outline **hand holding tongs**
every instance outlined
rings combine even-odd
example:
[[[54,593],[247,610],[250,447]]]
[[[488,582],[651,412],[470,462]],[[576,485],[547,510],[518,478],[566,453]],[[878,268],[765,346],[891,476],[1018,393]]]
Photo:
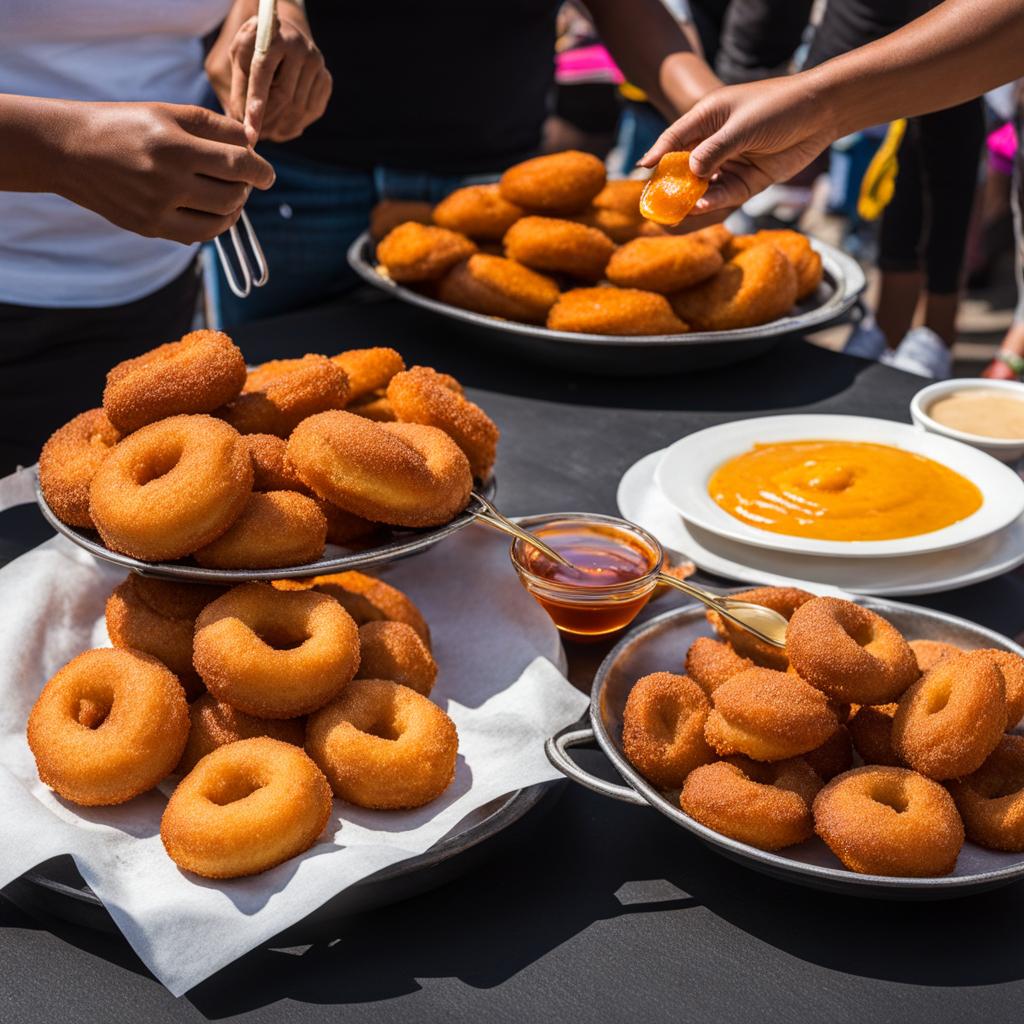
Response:
[[[252,257],[251,261],[245,249],[244,241],[236,223],[228,232],[237,261],[237,272],[229,257],[221,236],[215,237],[214,242],[223,272],[230,289],[237,298],[246,298],[254,287],[262,287],[269,281],[269,268],[264,254],[253,227],[243,207],[239,219],[244,230]],[[250,87],[259,66],[265,59],[273,38],[276,22],[276,12],[277,0],[259,0],[256,41],[248,79]],[[244,109],[248,117],[248,98],[247,94]]]

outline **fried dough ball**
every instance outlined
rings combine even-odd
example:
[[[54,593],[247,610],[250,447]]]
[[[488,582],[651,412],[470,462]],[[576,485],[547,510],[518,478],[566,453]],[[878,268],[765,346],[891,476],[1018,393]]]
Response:
[[[845,866],[858,873],[888,876],[929,877],[949,874],[955,866],[964,838],[964,828],[952,799],[943,787],[915,772],[900,768],[865,766],[845,773],[832,780],[818,794],[812,807],[816,831]]]
[[[298,747],[266,736],[232,742],[207,754],[179,784],[169,800],[162,816],[160,836],[169,857],[183,870],[208,878],[232,878],[258,874],[310,849],[325,828],[332,812],[331,788],[313,761]]]
[[[731,249],[736,252],[761,244],[773,244],[791,262],[797,277],[797,301],[807,297],[817,289],[823,278],[823,267],[820,255],[811,245],[807,237],[799,232],[786,229],[778,230],[761,230],[753,235],[734,238],[731,243]]]
[[[797,290],[796,274],[787,258],[775,246],[763,245],[743,251],[723,265],[715,275],[699,284],[679,292],[672,297],[673,308],[677,314],[697,330],[716,331],[739,329],[767,323],[785,315],[795,303]]]
[[[401,283],[417,283],[438,280],[454,266],[476,252],[476,245],[464,235],[441,227],[420,225],[414,222],[407,222],[393,229],[377,246],[377,258],[394,281]]]
[[[524,215],[523,209],[503,196],[497,183],[466,186],[451,193],[434,208],[433,215],[434,223],[441,227],[461,233],[476,241],[500,240],[511,226]]]
[[[189,713],[191,723],[186,745],[175,771],[182,775],[188,774],[203,757],[218,748],[240,740],[264,736],[303,747],[305,734],[305,720],[301,718],[280,720],[262,719],[247,714],[218,701],[209,694],[205,694],[192,703]]]
[[[326,546],[327,520],[319,504],[312,498],[291,489],[252,493],[240,515],[230,527],[214,541],[194,552],[195,561],[202,567],[220,569],[258,569],[281,568],[309,563],[321,557]]]
[[[762,668],[753,668],[735,675],[716,689],[712,695],[712,707],[704,731],[709,745],[721,755],[740,753],[760,761],[777,761],[799,756],[820,746],[838,729],[838,720],[823,694],[793,674]]]
[[[243,434],[260,433],[286,438],[303,419],[320,412],[343,407],[348,400],[349,390],[347,375],[339,365],[322,355],[309,354],[297,359],[274,360],[253,369],[248,375],[241,395],[220,412],[223,418]]]
[[[606,277],[618,286],[668,294],[698,283],[716,273],[724,264],[719,250],[688,235],[655,238],[638,238],[616,249],[607,266]]]
[[[372,809],[412,809],[438,798],[454,779],[458,740],[456,727],[447,714],[420,693],[390,680],[355,679],[337,700],[309,717],[305,749],[326,775],[335,794],[350,803]]]
[[[438,299],[443,302],[478,313],[521,322],[543,324],[551,307],[558,300],[559,292],[557,284],[548,277],[507,258],[478,253],[470,257],[468,261],[456,265],[441,281],[438,290]]]
[[[898,700],[919,675],[916,659],[906,640],[888,621],[871,611],[852,602],[830,597],[820,597],[804,603],[793,613],[787,633],[787,650],[792,664],[801,677],[833,698],[851,703],[878,705]]]
[[[404,359],[396,350],[388,347],[374,347],[344,351],[332,357],[332,361],[342,369],[349,381],[348,396],[349,403],[356,402],[384,389],[393,376],[405,369]]]
[[[688,237],[702,241],[719,250],[725,257],[728,248],[735,236],[723,223],[718,223],[689,233]]]
[[[595,282],[602,278],[615,248],[614,243],[602,231],[573,221],[548,217],[528,216],[516,222],[504,236],[504,250],[507,257],[535,270],[561,273],[586,281]]]
[[[387,398],[401,422],[419,424],[439,428],[451,437],[467,456],[474,477],[486,480],[493,471],[500,430],[481,408],[445,385],[442,375],[430,368],[418,366],[394,376],[387,388]]]
[[[995,663],[1003,676],[1007,708],[1007,729],[1013,729],[1024,717],[1024,659],[1012,652],[996,649],[984,649],[976,653],[982,653]]]
[[[369,228],[371,239],[377,243],[397,227],[406,222],[412,222],[428,225],[433,223],[433,206],[428,202],[413,200],[383,199],[374,205],[370,213]]]
[[[630,762],[644,778],[661,789],[675,789],[681,787],[688,774],[695,768],[712,760],[713,755],[704,738],[704,728],[709,708],[707,698],[697,685],[687,677],[659,671],[637,680],[629,694],[623,713],[623,751]]]
[[[929,640],[913,640],[908,643],[914,654],[920,672],[925,673],[947,657],[961,654],[961,649],[951,644],[939,641]]]
[[[965,826],[968,838],[987,848],[1012,852],[1024,852],[1024,736],[1006,734],[980,768],[966,778],[950,782],[949,787]]]
[[[617,244],[627,243],[643,235],[643,228],[646,223],[636,210],[632,215],[615,209],[603,209],[592,206],[571,218],[573,221],[601,231]]]
[[[90,514],[107,548],[147,561],[171,560],[184,557],[223,534],[241,513],[251,493],[253,474],[252,460],[237,431],[222,421],[206,415],[179,415],[147,425],[118,443],[99,467],[90,485]]]
[[[646,182],[639,179],[619,179],[607,181],[603,188],[592,200],[592,206],[597,209],[611,210],[633,216],[639,217],[639,204]]]
[[[707,637],[698,637],[691,645],[686,655],[685,664],[686,675],[695,681],[708,696],[729,679],[741,672],[755,667],[754,662],[738,654],[726,643]]]
[[[387,679],[408,687],[425,696],[429,696],[437,677],[437,666],[426,643],[410,625],[395,621],[371,621],[359,626],[360,646],[360,664],[356,675],[361,678]]]
[[[500,179],[500,192],[506,200],[528,210],[549,213],[576,213],[581,211],[605,188],[606,174],[603,162],[591,154],[573,150],[538,157],[521,162],[506,170]]]
[[[748,658],[758,665],[784,671],[789,665],[789,659],[785,651],[758,639],[754,635],[723,618],[713,611],[709,611],[706,617],[719,636],[728,641],[739,655]],[[730,595],[735,599],[766,607],[777,612],[789,621],[797,609],[810,600],[814,595],[795,587],[761,587]]]
[[[820,746],[802,755],[802,760],[806,761],[822,780],[827,781],[851,768],[853,763],[853,750],[850,734],[845,725],[840,725],[832,735]]]
[[[44,497],[50,508],[61,521],[72,526],[91,528],[93,524],[89,509],[89,490],[91,482],[99,466],[120,439],[120,432],[111,424],[101,407],[81,413],[51,435],[43,447],[39,459],[39,482]]]
[[[247,583],[235,588],[205,607],[197,619],[194,643],[194,665],[215,699],[259,718],[295,718],[315,710],[336,697],[353,677],[359,662],[359,639],[356,624],[339,603],[326,595],[312,591],[285,591],[260,583]]]
[[[639,206],[640,212],[647,219],[659,225],[673,226],[679,224],[692,210],[697,201],[705,194],[709,183],[708,179],[701,178],[692,172],[689,165],[690,151],[673,151],[663,156],[642,191]]]
[[[899,704],[892,703],[878,706],[862,705],[852,714],[846,724],[856,750],[866,764],[905,768],[905,764],[895,750],[892,741],[892,725]]]
[[[245,381],[246,371],[242,353],[226,334],[216,331],[201,330],[188,333],[178,341],[165,344],[134,358],[119,363],[109,371],[103,396],[103,408],[111,423],[123,434],[128,434],[151,422],[182,414],[212,412],[238,395]]]
[[[687,778],[680,797],[680,808],[695,820],[721,834],[764,850],[776,850],[805,841],[814,834],[810,805],[821,786],[821,780],[801,757],[765,765],[740,756],[696,768]]]
[[[434,427],[407,423],[376,423],[351,413],[336,410],[310,417],[298,426],[289,439],[287,455],[302,479],[321,497],[363,518],[396,526],[423,527],[446,524],[467,505],[473,482],[468,460],[456,443],[444,432]]]
[[[174,674],[156,658],[138,651],[107,648],[85,651],[59,670],[45,685],[29,715],[26,735],[42,782],[68,801],[87,806],[120,804],[156,786],[174,768],[184,748],[189,728],[188,707],[183,689]]]
[[[965,776],[977,770],[996,747],[1007,726],[1007,715],[1004,679],[993,661],[986,653],[972,652],[945,659],[907,690],[901,699],[893,721],[892,741],[895,751],[910,767],[932,779],[941,780]]]
[[[684,333],[690,328],[674,314],[667,299],[659,294],[633,289],[596,287],[575,289],[562,294],[549,313],[546,325],[552,330],[607,335],[646,336]]]
[[[375,392],[347,407],[347,411],[376,422],[396,422],[397,418],[384,392]]]

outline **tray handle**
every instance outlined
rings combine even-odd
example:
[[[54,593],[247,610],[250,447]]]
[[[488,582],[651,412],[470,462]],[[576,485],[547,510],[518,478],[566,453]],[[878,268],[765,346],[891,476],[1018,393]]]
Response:
[[[648,806],[646,799],[628,786],[614,784],[585,772],[566,754],[569,748],[593,742],[595,738],[593,729],[588,727],[563,733],[548,739],[545,744],[545,751],[550,763],[571,780],[589,789],[605,796],[636,805]]]

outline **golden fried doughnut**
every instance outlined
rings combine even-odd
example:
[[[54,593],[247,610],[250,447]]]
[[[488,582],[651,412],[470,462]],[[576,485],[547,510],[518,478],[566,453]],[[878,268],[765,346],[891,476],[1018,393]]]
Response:
[[[908,642],[914,654],[920,672],[925,673],[947,657],[961,653],[961,649],[951,644],[939,641],[929,640],[913,640]]]
[[[314,591],[285,591],[260,583],[247,583],[233,589],[206,607],[197,618],[194,645],[194,665],[215,699],[259,718],[293,718],[309,713],[336,697],[353,677],[359,662],[359,642],[356,624],[335,599]]]
[[[275,435],[259,433],[242,435],[242,440],[252,459],[254,472],[253,491],[269,491],[290,490],[308,494],[312,493],[300,479],[287,460],[287,446],[285,440]]]
[[[708,611],[707,618],[717,633],[731,644],[737,653],[761,666],[784,670],[789,666],[789,659],[785,651],[760,640],[747,631],[722,618],[716,612]],[[789,620],[797,609],[810,600],[814,595],[795,587],[762,587],[730,595],[736,599],[770,608]]]
[[[359,626],[376,621],[392,621],[405,623],[414,629],[429,649],[431,645],[430,631],[427,622],[415,604],[399,589],[377,578],[355,571],[350,571],[314,577],[311,583],[317,590],[332,597],[340,603]]]
[[[405,369],[404,358],[395,350],[388,347],[374,347],[344,351],[332,357],[332,361],[342,369],[348,378],[348,397],[349,403],[358,401],[385,388],[393,376]]]
[[[204,691],[204,686],[193,666],[192,660],[195,620],[202,608],[225,592],[222,588],[189,583],[149,579],[130,573],[112,592],[106,603],[105,613],[106,627],[111,642],[115,647],[137,650],[157,658],[177,676],[188,698],[193,699]]]
[[[852,714],[846,724],[856,750],[866,764],[905,768],[905,764],[892,745],[892,725],[898,704],[892,703],[878,706],[862,705]]]
[[[327,532],[327,519],[318,502],[307,495],[289,490],[276,490],[251,494],[240,515],[230,527],[214,541],[194,552],[195,561],[202,567],[220,569],[257,569],[280,568],[304,564],[314,561],[323,555]]]
[[[374,392],[347,407],[347,411],[365,418],[378,422],[395,422],[397,418],[384,392]]]
[[[605,187],[606,174],[603,162],[591,154],[573,150],[538,157],[521,162],[506,170],[500,180],[500,190],[505,199],[526,209],[554,213],[575,213],[584,209]]]
[[[819,747],[834,733],[839,723],[823,694],[793,674],[762,668],[752,668],[733,676],[714,691],[711,698],[712,706],[704,732],[710,746],[722,755],[740,753],[761,761],[777,761],[794,757]]]
[[[598,194],[593,199],[591,205],[597,209],[614,211],[640,218],[639,207],[639,202],[645,186],[645,181],[638,179],[618,179],[608,181]]]
[[[435,682],[438,669],[427,645],[414,629],[405,623],[393,621],[372,621],[359,626],[360,648],[360,661],[357,676],[361,678],[386,679],[408,687],[425,696],[429,696]]]
[[[384,199],[375,204],[370,213],[369,229],[372,240],[377,243],[395,228],[404,223],[413,222],[428,225],[433,224],[433,206],[429,202],[409,200]]]
[[[698,330],[711,331],[731,330],[760,325],[782,317],[790,311],[796,301],[797,285],[795,270],[784,255],[775,246],[761,245],[741,252],[723,265],[715,275],[672,296],[672,305],[677,315]]]
[[[120,433],[109,421],[101,407],[80,414],[52,434],[43,447],[39,459],[39,483],[46,502],[61,521],[72,526],[91,528],[93,524],[89,511],[89,490],[91,482],[99,466],[120,439]]]
[[[106,648],[83,652],[58,671],[45,685],[28,717],[27,738],[42,782],[68,801],[87,806],[119,804],[152,788],[173,770],[184,748],[189,728],[188,707],[183,689],[172,672],[157,659],[138,651]]]
[[[734,237],[733,233],[721,222],[689,233],[689,237],[700,240],[712,246],[724,254]]]
[[[317,503],[326,520],[326,539],[328,543],[344,546],[365,545],[381,530],[381,524],[370,521],[340,508],[323,499],[315,498]]]
[[[680,797],[680,808],[695,820],[719,833],[764,850],[776,850],[802,842],[814,835],[810,805],[821,786],[821,780],[801,757],[765,765],[740,756],[696,768],[687,778]]]
[[[423,527],[445,524],[466,507],[472,487],[472,473],[466,455],[446,433],[434,427],[407,423],[375,423],[352,413],[335,410],[310,417],[298,426],[288,441],[288,456],[303,480],[321,497],[363,518],[396,526]]]
[[[496,457],[499,429],[480,407],[445,385],[442,375],[427,367],[417,366],[395,376],[388,385],[387,398],[401,422],[421,424],[441,429],[453,439],[466,455],[474,476],[485,480],[490,476]]]
[[[657,224],[671,226],[679,224],[692,210],[697,201],[705,194],[709,183],[708,179],[699,177],[691,171],[689,164],[690,151],[674,151],[665,154],[659,161],[650,179],[646,182],[639,201],[641,215]]]
[[[253,474],[252,460],[237,431],[222,421],[206,415],[181,415],[147,425],[118,443],[99,467],[90,486],[90,514],[107,548],[147,561],[171,560],[184,557],[223,534],[241,513],[251,493]]]
[[[559,296],[558,286],[552,279],[514,261],[503,257],[478,253],[452,268],[439,284],[437,296],[440,301],[478,313],[523,322],[543,324],[549,310]]]
[[[465,186],[451,193],[434,208],[433,219],[438,226],[461,233],[477,241],[500,240],[511,225],[524,215],[523,208],[503,197],[498,183]]]
[[[160,419],[182,414],[211,412],[238,396],[245,381],[245,363],[242,354],[227,335],[217,331],[199,330],[187,334],[179,341],[164,344],[139,356],[119,363],[109,371],[103,396],[103,408],[111,423],[125,435]]]
[[[456,727],[447,714],[422,695],[405,686],[386,680],[354,679],[337,700],[310,716],[307,725],[306,750],[327,776],[335,795],[353,804],[374,809],[409,809],[421,806],[440,796],[454,778],[458,743]]]
[[[187,743],[175,771],[179,774],[188,774],[206,754],[229,743],[244,739],[264,736],[303,747],[305,734],[305,720],[301,718],[279,720],[263,719],[248,715],[224,703],[219,702],[209,694],[205,694],[192,703],[189,710],[190,726]]]
[[[393,280],[400,283],[418,283],[438,280],[454,266],[477,251],[475,243],[465,236],[442,227],[421,225],[413,222],[406,222],[393,229],[377,246],[377,259]]]
[[[994,661],[1003,676],[1007,708],[1007,730],[1014,729],[1024,716],[1024,659],[1012,652],[996,649],[984,649],[980,651]]]
[[[326,780],[312,760],[298,747],[266,736],[232,742],[207,754],[177,786],[167,804],[161,820],[161,838],[169,857],[182,869],[208,878],[232,878],[260,873],[310,849],[325,828],[332,812],[331,792]]]
[[[978,769],[995,748],[1007,726],[1007,710],[1003,675],[987,652],[970,652],[945,659],[908,689],[901,699],[893,721],[892,739],[894,750],[910,767],[932,779],[941,780],[965,776]]]
[[[827,781],[851,768],[853,763],[853,748],[849,731],[845,725],[839,725],[835,732],[820,746],[802,755],[802,760],[806,761],[822,780]]]
[[[794,612],[787,631],[786,648],[791,662],[801,677],[830,696],[850,703],[878,705],[898,700],[919,675],[916,659],[906,640],[888,621],[871,611],[852,602],[830,597],[819,597],[805,603]]]
[[[817,833],[847,868],[859,873],[889,876],[926,877],[945,875],[953,870],[964,840],[964,828],[952,799],[943,787],[913,771],[894,767],[865,766],[842,774],[827,784],[816,797],[812,809]]]
[[[981,767],[965,778],[948,783],[957,807],[963,819],[968,838],[986,848],[1024,853],[1024,735],[1005,735]]]
[[[506,256],[535,270],[562,273],[585,281],[596,282],[602,277],[615,248],[611,239],[600,230],[573,221],[548,217],[530,216],[517,221],[504,236],[504,248]]]
[[[646,223],[636,210],[631,214],[612,209],[597,208],[592,206],[581,213],[571,217],[572,221],[600,230],[616,244],[623,244],[643,235],[643,228]]]
[[[220,412],[223,418],[243,434],[270,434],[285,438],[306,417],[330,409],[341,408],[347,403],[349,392],[347,375],[339,365],[322,355],[308,354],[298,359],[273,360],[249,372],[241,395]]]
[[[706,696],[694,682],[686,677],[666,672],[657,672],[637,680],[629,694],[623,713],[623,752],[639,773],[655,786],[664,789],[678,789],[693,769],[711,760],[713,755],[704,738],[704,730],[709,708]]]
[[[574,289],[563,293],[548,315],[547,325],[550,329],[570,332],[628,336],[678,334],[688,331],[688,326],[675,315],[667,299],[660,294],[638,290],[604,287]]]
[[[614,252],[606,268],[606,277],[616,285],[666,294],[694,285],[716,273],[723,266],[723,259],[718,249],[690,235],[638,238],[623,245]]]
[[[685,659],[685,674],[695,681],[709,697],[721,685],[733,676],[747,669],[755,667],[752,661],[738,654],[726,643],[707,637],[699,637],[691,644]]]
[[[786,229],[779,230],[762,230],[752,235],[732,238],[730,247],[733,252],[738,252],[756,245],[767,244],[775,245],[792,264],[797,277],[797,302],[815,291],[823,279],[823,268],[821,258],[817,251],[813,249],[807,237],[799,232]]]

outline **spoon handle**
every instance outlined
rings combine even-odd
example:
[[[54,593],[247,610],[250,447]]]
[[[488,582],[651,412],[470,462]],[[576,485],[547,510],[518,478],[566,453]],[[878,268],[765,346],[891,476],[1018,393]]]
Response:
[[[519,526],[501,513],[483,496],[474,491],[470,495],[483,509],[470,507],[468,511],[477,519],[535,548],[557,563],[566,566],[572,566],[568,560],[535,535]]]

